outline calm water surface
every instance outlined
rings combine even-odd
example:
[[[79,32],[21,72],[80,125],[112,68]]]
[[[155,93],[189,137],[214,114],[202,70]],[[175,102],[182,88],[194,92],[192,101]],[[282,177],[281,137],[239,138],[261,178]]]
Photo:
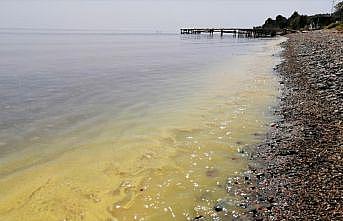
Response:
[[[280,40],[235,39],[229,36],[223,37],[134,34],[41,32],[27,33],[0,33],[0,220],[190,220],[198,214],[214,218],[229,216],[238,212],[233,198],[229,212],[217,214],[212,209],[214,203],[225,196],[225,183],[227,178],[244,170],[247,163],[237,150],[260,141],[254,134],[265,132],[266,126],[271,119],[269,108],[275,102],[277,94],[277,82],[271,68],[280,61],[277,56]]]

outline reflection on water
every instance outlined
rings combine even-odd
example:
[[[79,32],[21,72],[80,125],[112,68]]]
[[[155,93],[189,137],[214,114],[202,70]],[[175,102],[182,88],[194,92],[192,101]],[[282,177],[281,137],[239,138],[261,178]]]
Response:
[[[277,85],[271,69],[279,60],[271,55],[277,53],[279,40],[256,40],[224,38],[190,37],[181,37],[177,35],[154,35],[48,34],[0,34],[1,69],[0,74],[0,193],[0,220],[190,220],[200,215],[216,218],[224,217],[239,212],[234,199],[227,199],[230,205],[229,212],[215,213],[212,208],[216,201],[225,196],[225,183],[228,176],[233,176],[246,168],[246,163],[240,150],[260,140],[255,133],[263,133],[270,118],[268,108],[275,100]]]

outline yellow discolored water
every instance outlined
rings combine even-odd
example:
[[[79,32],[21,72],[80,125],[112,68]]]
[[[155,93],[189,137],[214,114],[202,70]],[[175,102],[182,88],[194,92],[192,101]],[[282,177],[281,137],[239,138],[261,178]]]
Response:
[[[211,73],[204,84],[181,104],[176,105],[173,109],[162,107],[151,106],[148,113],[139,118],[131,118],[129,112],[140,112],[140,104],[125,113],[118,119],[108,119],[95,123],[86,129],[79,129],[65,135],[47,139],[42,138],[32,147],[7,157],[0,165],[0,220],[8,221],[15,220],[30,220],[39,221],[54,220],[92,221],[96,220],[113,221],[150,220],[154,221],[183,220],[191,220],[195,217],[201,215],[214,218],[224,216],[213,211],[213,205],[220,199],[227,197],[225,185],[228,177],[236,175],[246,169],[247,163],[239,150],[262,139],[255,134],[264,134],[270,119],[268,109],[276,100],[278,92],[277,81],[271,70],[279,60],[272,55],[279,51],[279,44],[282,39],[265,41],[259,49],[247,55],[240,55],[227,62],[208,69]],[[58,148],[64,151],[42,153],[39,147],[46,145]],[[226,199],[232,203],[229,214],[236,213],[238,209],[235,205],[235,199]]]

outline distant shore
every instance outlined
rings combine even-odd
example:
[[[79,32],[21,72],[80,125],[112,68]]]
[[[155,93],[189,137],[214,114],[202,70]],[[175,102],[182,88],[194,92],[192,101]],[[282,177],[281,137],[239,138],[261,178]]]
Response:
[[[258,146],[252,155],[252,161],[250,169],[244,176],[240,185],[245,186],[248,198],[240,205],[247,210],[247,218],[255,220],[338,220],[343,218],[342,200],[343,178],[343,149],[343,62],[342,58],[343,52],[343,34],[326,31],[313,32],[288,35],[288,41],[284,43],[283,62],[277,69],[281,79],[282,93],[276,113],[278,121],[270,125],[271,128],[266,140]]]

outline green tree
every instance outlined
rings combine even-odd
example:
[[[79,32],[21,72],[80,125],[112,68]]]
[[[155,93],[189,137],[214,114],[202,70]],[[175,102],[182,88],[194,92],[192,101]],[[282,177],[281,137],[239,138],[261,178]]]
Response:
[[[340,13],[343,9],[343,1],[342,1],[338,3],[337,3],[335,7],[336,12],[339,12],[340,10]]]
[[[287,22],[288,24],[287,18],[283,17],[282,15],[278,15],[274,21],[272,18],[269,18],[267,19],[262,27],[265,29],[283,29],[287,27]]]
[[[271,19],[273,18],[268,18],[265,22],[263,26],[264,29],[275,29],[275,20]]]
[[[300,15],[296,10],[291,16],[289,19],[289,20],[296,19],[296,18],[301,16]]]
[[[288,22],[287,18],[283,17],[282,15],[278,15],[276,18],[276,25],[281,29],[287,28],[288,24]]]
[[[299,29],[300,16],[299,13],[295,11],[292,15],[288,20],[288,24],[289,28],[297,30],[298,29]]]
[[[339,2],[337,5],[336,3],[335,10],[335,11],[333,15],[335,20],[338,21],[343,21],[343,17],[342,19],[343,13],[343,1]]]
[[[288,24],[289,28],[296,30],[298,30],[304,28],[308,25],[308,16],[304,15],[300,15],[299,13],[295,11],[292,15],[288,20]]]

